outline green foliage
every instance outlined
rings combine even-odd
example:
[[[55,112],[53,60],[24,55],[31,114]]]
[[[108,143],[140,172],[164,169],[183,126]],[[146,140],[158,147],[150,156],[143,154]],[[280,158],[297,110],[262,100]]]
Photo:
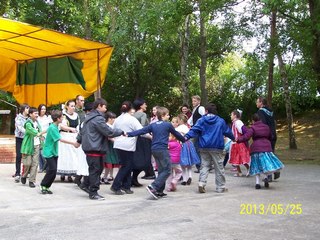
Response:
[[[285,57],[290,85],[291,97],[294,113],[299,113],[307,109],[318,107],[316,93],[317,82],[312,66],[314,29],[320,30],[320,24],[311,21],[305,1],[283,1],[277,0],[247,1],[243,11],[235,10],[234,6],[238,6],[241,1],[221,0],[205,0],[201,1],[169,0],[56,0],[53,5],[45,4],[43,0],[0,0],[0,14],[3,16],[41,26],[81,37],[112,44],[114,49],[109,68],[107,78],[102,90],[102,96],[108,100],[110,110],[117,112],[124,100],[133,100],[138,97],[146,98],[150,110],[153,105],[165,105],[174,113],[182,103],[180,71],[180,40],[186,16],[191,15],[188,67],[189,84],[188,89],[190,95],[201,95],[199,78],[200,50],[199,7],[204,18],[207,37],[207,83],[208,99],[218,105],[220,115],[228,119],[231,111],[236,108],[243,108],[245,122],[256,110],[255,101],[257,96],[266,95],[268,70],[269,22],[265,17],[275,8],[279,11],[278,31],[281,50]],[[276,64],[275,74],[273,108],[280,114],[284,112],[283,89]],[[259,43],[252,53],[245,53],[242,49],[242,42],[253,37],[257,39]],[[0,93],[0,98],[11,102],[15,102],[10,95]]]

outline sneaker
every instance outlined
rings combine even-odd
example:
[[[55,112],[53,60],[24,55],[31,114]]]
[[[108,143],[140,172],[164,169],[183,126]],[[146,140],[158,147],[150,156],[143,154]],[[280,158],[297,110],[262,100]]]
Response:
[[[157,196],[161,198],[166,197],[167,197],[167,194],[162,192],[160,194],[158,191]]]
[[[199,193],[205,193],[206,191],[204,186],[198,186],[198,189]]]
[[[105,200],[105,198],[97,193],[93,195],[89,195],[89,198],[93,200],[99,200],[97,201]]]
[[[146,188],[149,193],[154,199],[158,199],[159,197],[157,191],[154,189],[153,188],[151,185],[148,185]]]
[[[22,184],[26,184],[26,178],[25,177],[21,177],[21,182]]]
[[[274,180],[278,179],[279,177],[280,179],[280,172],[274,172]]]
[[[20,182],[20,176],[15,176],[14,179],[15,182],[18,183]]]
[[[46,187],[40,185],[40,190],[41,194],[47,194],[47,190]]]
[[[262,181],[264,181],[264,186],[265,188],[269,188],[269,182],[268,178],[266,178]]]
[[[186,183],[188,185],[190,185],[192,181],[192,178],[189,177]]]
[[[112,187],[109,189],[113,192],[114,192],[115,195],[124,195],[124,191],[123,193],[120,189],[118,190],[116,190]]]
[[[34,183],[33,182],[29,182],[29,187],[31,188],[35,188],[36,187]]]
[[[121,188],[122,192],[123,191],[127,194],[133,194],[134,193],[131,189],[127,189]]]
[[[216,192],[219,193],[223,193],[228,192],[228,189],[226,188],[222,188],[220,189],[216,189],[215,193]]]
[[[255,187],[255,189],[261,189],[261,185],[260,184],[256,184]]]
[[[46,188],[47,195],[48,194],[53,194],[53,192],[48,188]]]

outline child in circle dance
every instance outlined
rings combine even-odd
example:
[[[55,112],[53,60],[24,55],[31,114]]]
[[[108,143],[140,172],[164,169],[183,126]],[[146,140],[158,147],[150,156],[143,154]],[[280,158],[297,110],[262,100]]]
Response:
[[[183,172],[182,175],[183,178],[181,184],[184,185],[190,185],[192,181],[192,166],[198,164],[200,164],[200,159],[192,142],[190,141],[186,141],[186,142],[182,144],[182,148],[181,152],[180,163]],[[180,132],[183,136],[190,130],[187,123],[187,119],[186,115],[182,114],[179,114],[177,118],[178,118],[178,121],[179,125],[176,129],[176,131]]]
[[[246,167],[247,171],[246,176],[250,176],[249,175],[250,153],[246,142],[232,142],[230,148],[229,159],[229,163],[236,167],[238,172],[234,174],[235,177],[239,177],[242,176],[240,165],[244,165]],[[235,110],[231,112],[232,127],[232,132],[236,139],[243,135],[244,131],[245,131],[245,127],[242,121],[240,120],[242,111],[238,110]]]
[[[176,186],[182,175],[182,170],[180,165],[181,145],[179,141],[171,134],[169,136],[168,148],[171,161],[171,173],[166,182],[166,190],[169,191],[176,191]]]
[[[104,175],[101,179],[101,183],[107,184],[109,185],[111,180],[112,182],[114,179],[113,172],[114,168],[119,168],[120,166],[118,156],[114,148],[113,149],[114,138],[108,138],[108,146],[109,150],[107,154],[106,155],[104,162]],[[106,120],[106,124],[112,129],[114,128],[113,125],[116,118],[116,114],[112,112],[106,112],[105,116]]]
[[[239,136],[236,139],[237,142],[242,143],[249,140],[252,136],[253,142],[250,147],[251,160],[250,171],[250,175],[256,175],[256,183],[255,188],[260,190],[260,174],[264,174],[264,185],[267,189],[269,186],[267,175],[271,174],[283,168],[284,166],[282,162],[276,157],[272,151],[271,142],[271,133],[269,127],[265,124],[261,122],[259,115],[256,113],[252,116],[253,122],[252,126],[246,132],[243,136]]]

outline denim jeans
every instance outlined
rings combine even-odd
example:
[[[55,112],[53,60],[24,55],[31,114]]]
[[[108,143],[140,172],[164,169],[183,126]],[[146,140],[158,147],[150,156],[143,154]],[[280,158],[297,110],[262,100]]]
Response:
[[[156,191],[162,193],[165,188],[166,181],[170,175],[171,173],[171,162],[169,153],[168,149],[164,149],[162,150],[154,150],[152,151],[152,155],[154,156],[156,163],[158,167],[158,175],[157,177],[151,185]]]
[[[216,190],[220,191],[225,189],[225,182],[226,182],[224,169],[223,164],[224,159],[224,155],[222,150],[216,150],[200,149],[201,161],[201,165],[199,179],[199,186],[206,186],[208,174],[212,164],[214,165]]]

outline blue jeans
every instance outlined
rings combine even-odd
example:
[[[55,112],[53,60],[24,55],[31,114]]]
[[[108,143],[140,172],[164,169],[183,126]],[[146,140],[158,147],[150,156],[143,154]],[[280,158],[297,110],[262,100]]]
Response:
[[[156,163],[158,167],[158,175],[157,177],[151,185],[153,189],[154,189],[158,192],[162,193],[165,188],[166,181],[170,175],[171,173],[171,162],[169,153],[168,149],[164,149],[162,150],[154,150],[152,151],[152,155],[154,156]]]

